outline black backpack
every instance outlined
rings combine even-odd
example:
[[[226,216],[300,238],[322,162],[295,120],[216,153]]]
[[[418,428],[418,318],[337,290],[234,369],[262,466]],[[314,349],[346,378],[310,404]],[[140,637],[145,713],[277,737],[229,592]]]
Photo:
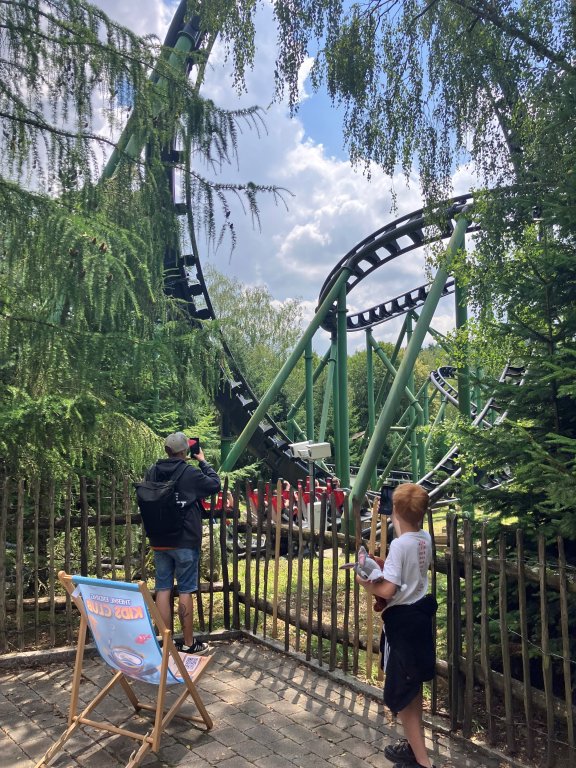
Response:
[[[183,467],[173,474],[170,480],[160,481],[153,479],[133,483],[136,493],[137,501],[146,533],[152,544],[159,546],[176,546],[179,542],[184,522],[184,507],[176,501],[177,483],[189,464],[184,463]],[[156,478],[157,468],[155,464],[150,473],[151,478]]]

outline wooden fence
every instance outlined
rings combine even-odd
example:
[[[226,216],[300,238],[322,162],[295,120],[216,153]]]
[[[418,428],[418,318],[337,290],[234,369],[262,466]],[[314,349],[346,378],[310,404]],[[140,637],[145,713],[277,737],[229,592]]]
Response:
[[[575,735],[576,643],[576,569],[565,553],[562,538],[551,547],[541,539],[525,543],[521,531],[502,530],[493,536],[486,525],[478,526],[453,516],[441,522],[430,513],[427,523],[435,542],[431,585],[440,605],[436,623],[439,674],[429,690],[431,712],[447,712],[451,728],[468,737],[480,729],[490,743],[504,743],[509,753],[544,754],[541,765],[551,766],[559,759],[572,768],[576,765]],[[198,606],[199,629],[207,634],[219,629],[240,629],[278,641],[287,653],[297,651],[316,664],[381,685],[379,642],[381,619],[342,563],[353,561],[360,542],[385,556],[387,527],[374,509],[370,519],[362,521],[359,511],[349,512],[346,503],[338,526],[335,499],[323,494],[319,502],[308,507],[300,494],[292,492],[282,511],[281,486],[272,494],[262,486],[235,491],[233,507],[219,509],[215,498],[207,514]],[[153,570],[129,478],[71,479],[64,483],[3,480],[0,491],[0,653],[66,645],[73,641],[77,617],[68,597],[61,591],[56,575],[59,570],[121,580],[144,579],[153,585]]]

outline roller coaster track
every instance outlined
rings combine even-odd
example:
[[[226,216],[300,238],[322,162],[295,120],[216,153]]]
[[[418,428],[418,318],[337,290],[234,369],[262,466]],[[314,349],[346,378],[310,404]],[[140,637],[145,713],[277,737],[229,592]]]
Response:
[[[454,218],[473,202],[470,194],[454,198],[433,211],[422,209],[399,218],[376,231],[348,252],[333,268],[321,289],[318,305],[320,305],[343,270],[347,269],[346,294],[377,269],[417,249],[449,238],[454,230]],[[166,293],[185,307],[192,325],[216,318],[202,270],[199,254],[192,234],[192,253],[181,253],[178,249],[166,248],[164,261]],[[258,405],[258,399],[240,370],[225,339],[221,335],[221,341],[227,360],[221,368],[216,404],[231,433],[240,434]],[[290,439],[267,413],[251,437],[248,447],[252,454],[265,462],[276,476],[285,478],[294,484],[308,474],[308,465],[293,457],[289,447]],[[348,315],[346,322],[348,332],[364,330],[401,316],[424,305],[431,285],[425,284],[362,311]],[[184,34],[192,43],[186,66],[188,75],[193,67],[193,53],[207,46],[208,35],[200,30],[197,16],[186,22],[186,0],[182,0],[173,18],[164,43],[166,49],[174,48],[179,38]],[[420,481],[434,500],[440,496],[448,484],[460,474],[455,446],[431,473]],[[188,215],[188,206],[176,198],[175,171],[180,161],[180,154],[173,141],[163,156],[176,215]],[[446,380],[451,372],[440,368],[432,377],[433,384],[452,402],[457,402],[457,394]],[[488,423],[490,410],[497,411],[497,406],[492,402],[478,414],[474,408],[475,422]],[[333,306],[322,326],[330,332],[335,328],[336,306]],[[454,280],[448,279],[442,294],[447,295],[454,291]],[[477,229],[472,223],[465,231],[472,232]],[[325,471],[318,466],[319,476]]]
[[[458,446],[454,445],[434,468],[417,482],[428,492],[432,503],[437,504],[442,497],[446,497],[454,483],[461,476],[462,470],[458,462],[459,454]],[[478,410],[476,405],[472,404],[473,425],[488,429],[504,420],[507,411],[492,396],[482,409]],[[430,379],[432,383],[449,402],[458,407],[458,393],[447,380],[456,376],[456,369],[451,366],[444,366],[430,373]],[[504,470],[498,475],[480,473],[475,482],[482,488],[486,490],[493,490],[511,479],[510,471]],[[499,379],[499,383],[507,382],[520,385],[524,377],[524,368],[508,364],[504,369]],[[455,500],[453,496],[447,498],[447,502]]]

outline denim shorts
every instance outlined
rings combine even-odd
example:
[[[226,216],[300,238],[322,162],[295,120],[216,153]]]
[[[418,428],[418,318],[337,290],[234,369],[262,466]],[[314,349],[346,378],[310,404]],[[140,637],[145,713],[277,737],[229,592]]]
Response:
[[[155,580],[155,591],[172,590],[175,576],[179,593],[192,593],[198,590],[198,568],[200,552],[196,549],[173,549],[171,550],[154,550],[154,557],[156,573]]]

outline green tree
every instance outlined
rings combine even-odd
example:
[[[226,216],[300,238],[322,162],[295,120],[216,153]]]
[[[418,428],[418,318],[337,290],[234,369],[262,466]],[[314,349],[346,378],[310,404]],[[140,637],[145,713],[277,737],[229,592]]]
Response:
[[[154,38],[141,38],[109,20],[102,11],[81,0],[11,2],[0,0],[2,55],[0,59],[0,204],[4,221],[0,245],[0,450],[6,471],[27,474],[47,470],[61,474],[81,467],[83,471],[138,470],[157,452],[155,433],[197,422],[216,377],[215,352],[209,334],[191,326],[185,308],[163,292],[165,254],[178,252],[182,228],[175,213],[164,157],[173,140],[183,149],[178,159],[190,226],[205,226],[209,236],[219,241],[233,227],[215,231],[214,206],[227,206],[227,194],[244,196],[247,209],[257,216],[257,185],[208,184],[192,167],[198,155],[223,164],[234,157],[237,121],[259,121],[257,109],[228,113],[199,98],[198,87],[213,35],[196,55],[199,76],[194,83],[187,78],[186,56],[168,55]],[[124,125],[118,146],[107,162],[115,138]]]

